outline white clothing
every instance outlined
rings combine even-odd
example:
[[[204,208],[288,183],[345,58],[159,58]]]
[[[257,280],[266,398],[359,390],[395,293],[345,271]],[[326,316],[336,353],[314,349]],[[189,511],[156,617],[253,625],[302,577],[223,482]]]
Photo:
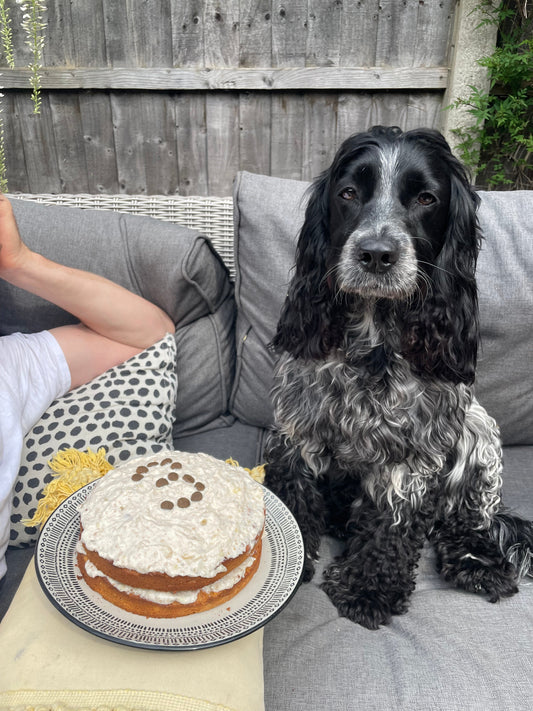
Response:
[[[0,579],[6,574],[5,553],[10,539],[10,519],[13,488],[19,468],[24,438],[55,398],[64,394],[70,389],[71,377],[66,359],[57,341],[50,332],[45,331],[35,334],[16,334],[0,337]]]

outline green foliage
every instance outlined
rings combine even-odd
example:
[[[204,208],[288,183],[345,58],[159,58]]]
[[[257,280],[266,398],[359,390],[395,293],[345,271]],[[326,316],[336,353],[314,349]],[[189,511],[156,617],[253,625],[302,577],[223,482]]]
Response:
[[[40,113],[41,101],[41,92],[40,71],[42,67],[42,54],[44,43],[43,32],[45,28],[43,17],[46,11],[46,2],[42,0],[15,0],[19,10],[18,21],[26,36],[26,43],[32,52],[32,61],[28,64],[31,71],[30,84],[32,88],[32,99],[34,106],[34,113]],[[11,68],[15,67],[13,44],[13,40],[10,11],[6,4],[6,0],[0,0],[0,40],[7,65]],[[1,102],[4,95],[0,93],[0,192],[4,193],[8,191],[5,158],[4,127]]]
[[[11,19],[8,6],[7,8],[4,0],[0,0],[0,36],[4,52],[7,65],[11,68],[14,68],[14,59],[12,39]]]
[[[495,23],[500,28],[497,46],[493,54],[479,60],[479,64],[487,68],[491,87],[487,93],[471,85],[471,96],[457,101],[453,106],[464,106],[476,121],[472,127],[455,131],[462,141],[457,147],[463,161],[478,172],[478,181],[490,188],[506,189],[515,188],[533,188],[533,83],[533,51],[532,16],[527,11],[527,3],[505,0],[495,9],[489,0],[483,0],[479,8],[485,14],[482,24]]]
[[[46,10],[46,3],[39,0],[17,0],[22,12],[22,20],[21,24],[26,34],[26,43],[32,51],[32,60],[29,65],[31,72],[32,99],[34,106],[34,113],[40,113],[41,101],[40,84],[40,71],[42,67],[42,52],[44,44],[43,32],[45,25],[43,22],[43,15]]]

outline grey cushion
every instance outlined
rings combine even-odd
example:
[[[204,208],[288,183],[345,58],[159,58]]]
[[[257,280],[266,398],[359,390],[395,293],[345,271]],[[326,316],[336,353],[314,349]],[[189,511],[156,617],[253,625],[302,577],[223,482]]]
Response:
[[[244,424],[236,420],[224,427],[217,426],[212,429],[203,431],[196,434],[187,434],[174,440],[174,445],[177,450],[192,452],[204,452],[223,460],[230,458],[235,460],[243,467],[252,468],[262,463],[262,451],[266,434],[264,429]]]
[[[409,611],[378,631],[369,631],[341,617],[319,585],[323,568],[339,550],[339,543],[327,537],[322,542],[319,566],[312,582],[302,585],[284,610],[264,628],[265,706],[276,711],[316,711],[326,709],[361,709],[365,711],[525,711],[531,708],[533,651],[533,584],[523,582],[519,594],[495,604],[488,603],[484,597],[453,589],[436,575],[433,549],[428,547],[424,550]],[[505,452],[508,479],[512,481],[524,515],[533,516],[533,492],[528,484],[530,449],[509,447]],[[530,497],[525,503],[522,498],[529,489]],[[507,500],[511,505],[518,502],[511,496]]]
[[[270,390],[274,360],[268,345],[274,333],[281,307],[287,291],[298,233],[303,221],[307,183],[241,172],[236,178],[234,192],[235,253],[236,271],[235,296],[238,311],[236,324],[237,358],[236,374],[230,405],[233,414],[248,424],[264,427],[272,423],[272,408],[270,402]]]
[[[532,285],[533,267],[533,246],[532,231],[533,209],[533,191],[515,191],[511,192],[480,192],[482,199],[479,217],[485,238],[478,262],[478,281],[480,293],[480,313],[482,336],[482,348],[480,352],[476,388],[479,399],[499,423],[505,444],[533,444],[533,289]]]
[[[201,429],[227,412],[234,367],[234,300],[227,270],[205,236],[193,230],[150,218],[108,212],[57,206],[44,206],[33,202],[13,199],[13,206],[22,237],[29,246],[55,261],[103,275],[161,306],[171,317],[176,325],[178,387],[177,416],[174,435]],[[48,328],[75,321],[69,314],[41,299],[0,281],[0,333],[27,332]]]
[[[486,236],[479,261],[478,278],[480,298],[482,349],[479,362],[477,391],[479,399],[498,421],[506,444],[533,443],[533,400],[531,389],[533,378],[533,362],[531,346],[531,328],[533,313],[533,291],[530,286],[533,269],[533,241],[528,233],[530,226],[525,216],[533,214],[533,192],[481,192],[480,221]],[[244,422],[266,428],[273,422],[272,408],[268,396],[272,382],[273,357],[267,346],[273,335],[290,278],[298,232],[303,222],[307,183],[242,172],[235,182],[235,239],[237,322],[237,369],[230,405],[233,413]]]

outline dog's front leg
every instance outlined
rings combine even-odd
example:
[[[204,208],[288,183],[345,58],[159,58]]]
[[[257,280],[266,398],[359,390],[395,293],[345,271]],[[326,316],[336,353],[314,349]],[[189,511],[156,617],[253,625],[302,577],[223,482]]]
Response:
[[[443,493],[441,507],[430,537],[437,551],[437,568],[445,580],[471,592],[488,594],[489,601],[494,602],[517,592],[518,572],[506,555],[513,546],[518,550],[521,543],[519,536],[511,535],[506,542],[506,531],[521,530],[527,531],[527,523],[505,513],[500,501],[502,454],[497,424],[474,399],[466,414],[463,433],[457,445],[454,464],[443,483]],[[527,549],[527,532],[523,546]]]
[[[314,576],[314,562],[318,557],[321,536],[325,531],[325,510],[323,498],[318,488],[316,477],[304,460],[299,447],[294,445],[290,440],[276,431],[270,435],[265,451],[265,485],[284,502],[294,516],[301,530],[304,543],[305,557],[303,580],[308,581]]]
[[[408,523],[393,524],[390,512],[380,512],[368,498],[359,507],[348,527],[350,534],[344,553],[325,571],[323,588],[339,611],[340,615],[373,630],[390,621],[391,616],[407,612],[409,598],[415,587],[416,568],[425,537],[425,532],[422,522],[418,523],[416,514]]]

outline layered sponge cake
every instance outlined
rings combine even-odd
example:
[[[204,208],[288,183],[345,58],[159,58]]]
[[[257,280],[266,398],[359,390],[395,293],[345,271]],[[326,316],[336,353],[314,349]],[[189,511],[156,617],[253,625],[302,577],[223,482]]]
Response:
[[[110,602],[128,611],[149,617],[177,617],[210,609],[228,601],[248,583],[259,566],[265,517],[263,489],[244,469],[227,464],[208,455],[179,452],[164,453],[136,458],[109,472],[97,482],[80,508],[80,539],[77,549],[78,568],[88,585]]]

